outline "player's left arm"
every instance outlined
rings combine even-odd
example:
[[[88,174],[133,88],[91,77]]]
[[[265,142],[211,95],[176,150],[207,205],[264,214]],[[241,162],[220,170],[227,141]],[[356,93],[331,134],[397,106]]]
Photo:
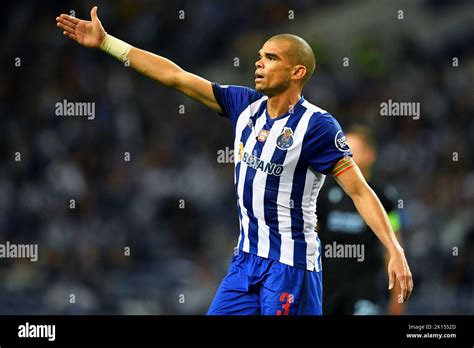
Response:
[[[337,182],[342,188],[352,199],[358,211],[368,225],[386,248],[390,256],[390,260],[388,265],[389,285],[389,289],[393,288],[395,284],[395,279],[398,279],[401,288],[402,302],[405,302],[409,297],[413,289],[413,282],[412,275],[405,256],[403,248],[400,245],[392,229],[386,212],[377,196],[367,183],[360,170],[352,158],[348,157],[339,161],[335,166],[332,172]]]

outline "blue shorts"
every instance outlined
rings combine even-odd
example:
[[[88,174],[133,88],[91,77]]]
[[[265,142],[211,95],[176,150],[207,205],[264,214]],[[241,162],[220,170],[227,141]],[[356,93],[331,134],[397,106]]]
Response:
[[[237,255],[233,255],[228,273],[222,282],[208,311],[207,315],[322,315],[322,272],[310,271],[294,267],[269,259],[239,251]]]

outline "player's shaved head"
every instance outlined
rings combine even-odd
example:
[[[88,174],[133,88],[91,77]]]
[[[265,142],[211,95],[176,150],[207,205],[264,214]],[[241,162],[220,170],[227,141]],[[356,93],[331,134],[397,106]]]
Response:
[[[315,56],[313,51],[309,44],[305,40],[298,36],[291,34],[280,34],[272,37],[267,41],[284,41],[289,43],[288,56],[291,62],[295,65],[301,65],[305,66],[306,70],[306,74],[302,80],[304,86],[315,70],[316,64]]]

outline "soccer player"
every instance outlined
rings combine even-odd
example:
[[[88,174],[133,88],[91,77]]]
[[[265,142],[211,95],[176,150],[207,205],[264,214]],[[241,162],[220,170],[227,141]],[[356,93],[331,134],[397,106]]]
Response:
[[[403,251],[392,230],[387,216],[377,197],[368,185],[351,157],[351,153],[339,124],[331,114],[305,100],[300,93],[315,69],[315,59],[312,49],[302,38],[287,34],[277,35],[266,41],[258,53],[255,75],[255,90],[238,86],[227,86],[213,83],[184,70],[166,58],[139,49],[106,33],[97,15],[97,6],[91,9],[91,21],[82,20],[63,14],[56,18],[58,27],[62,29],[64,35],[84,46],[103,50],[143,74],[196,100],[229,119],[234,129],[235,179],[238,213],[240,220],[240,236],[227,274],[222,282],[208,311],[209,315],[322,315],[322,277],[319,239],[316,230],[316,198],[326,175],[333,175],[346,193],[352,198],[361,215],[389,252],[390,260],[388,267],[389,287],[393,287],[397,278],[401,286],[402,301],[408,299],[413,287],[412,276]]]
[[[358,314],[362,315],[393,314],[402,314],[405,306],[398,301],[399,289],[392,289],[387,312],[383,307],[386,303],[387,292],[382,290],[380,286],[379,277],[384,266],[384,259],[389,259],[389,255],[385,255],[376,237],[365,223],[357,211],[352,201],[342,190],[335,180],[329,177],[318,197],[317,217],[319,235],[323,246],[322,263],[325,273],[324,282],[323,313],[333,315],[347,315]],[[357,164],[364,176],[378,196],[389,217],[393,230],[400,241],[400,224],[399,215],[392,202],[387,196],[385,190],[377,185],[372,174],[372,167],[377,156],[374,136],[370,129],[361,125],[353,125],[346,134],[347,142],[353,153],[353,159]],[[338,255],[333,249],[342,249],[349,245],[353,251],[363,246],[363,255]],[[345,284],[351,284],[350,288]]]

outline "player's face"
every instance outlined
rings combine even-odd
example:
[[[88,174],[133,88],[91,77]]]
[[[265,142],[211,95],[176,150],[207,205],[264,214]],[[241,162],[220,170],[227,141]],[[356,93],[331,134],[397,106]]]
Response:
[[[370,168],[375,160],[375,151],[369,146],[365,142],[360,135],[352,134],[348,133],[346,136],[346,140],[353,154],[353,158],[359,167],[364,168]]]
[[[270,97],[281,93],[287,89],[290,83],[293,65],[291,64],[287,53],[290,47],[289,43],[282,40],[273,40],[271,41],[267,41],[258,53],[258,59],[255,64],[256,68],[255,75],[255,89],[260,92]]]

